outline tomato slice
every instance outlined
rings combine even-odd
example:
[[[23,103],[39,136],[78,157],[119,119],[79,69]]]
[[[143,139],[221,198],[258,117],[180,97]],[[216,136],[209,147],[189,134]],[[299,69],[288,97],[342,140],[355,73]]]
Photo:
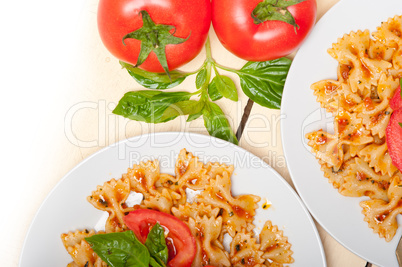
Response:
[[[394,95],[390,101],[390,107],[394,110],[396,111],[397,110],[400,108],[402,108],[402,102],[401,91],[401,87],[399,86],[396,90],[394,94]]]
[[[186,224],[172,215],[154,210],[144,209],[140,209],[133,211],[124,217],[124,221],[128,227],[128,228],[132,230],[140,241],[144,244],[152,226],[158,223],[163,227],[168,229],[169,232],[166,238],[166,242],[169,250],[168,266],[175,267],[190,267],[194,259],[196,252],[196,246],[195,239],[192,235],[190,230]]]
[[[386,140],[388,148],[388,151],[394,165],[400,170],[402,170],[402,110],[402,104],[401,87],[399,86],[396,90],[393,97],[390,101],[390,107],[394,110],[392,114],[389,122],[386,129]]]
[[[386,129],[386,140],[388,148],[388,152],[392,160],[392,163],[400,170],[402,170],[402,128],[399,123],[402,123],[402,108],[401,108],[393,112],[393,113]]]

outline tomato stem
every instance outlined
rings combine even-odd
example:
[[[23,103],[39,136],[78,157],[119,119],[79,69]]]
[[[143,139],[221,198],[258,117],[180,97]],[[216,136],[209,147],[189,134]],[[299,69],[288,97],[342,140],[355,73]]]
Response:
[[[237,70],[226,67],[215,62],[214,61],[214,66],[215,66],[223,70],[228,71],[234,73],[238,73],[238,72]]]
[[[237,73],[237,70],[226,67],[219,64],[212,58],[211,48],[210,43],[209,36],[208,36],[205,44],[206,52],[206,57],[207,57],[204,64],[206,64],[207,74],[207,78],[206,82],[208,86],[210,78],[211,72],[211,67],[213,67],[216,73],[217,72],[218,72],[216,68],[217,67],[224,70],[235,73]]]
[[[140,13],[142,15],[143,25],[141,28],[127,34],[122,37],[122,41],[123,45],[126,45],[125,40],[130,38],[135,39],[141,41],[141,47],[139,55],[135,67],[139,67],[148,57],[151,52],[154,52],[157,58],[168,77],[172,82],[170,75],[169,69],[167,61],[165,49],[166,45],[175,45],[180,44],[188,40],[190,36],[190,34],[185,38],[181,38],[174,36],[170,31],[176,27],[171,25],[157,24],[152,20],[148,12],[144,10],[141,10]]]
[[[257,5],[252,12],[251,15],[255,24],[260,24],[266,21],[272,21],[276,20],[285,22],[293,26],[295,30],[299,28],[299,24],[296,24],[295,19],[292,15],[287,8],[291,6],[296,5],[306,0],[264,0]]]
[[[213,62],[212,56],[210,43],[209,36],[208,36],[205,44],[206,52],[207,59],[208,61],[212,60]]]
[[[201,100],[203,101],[207,101],[208,99],[208,87],[210,83],[211,76],[211,72],[213,63],[211,62],[207,59],[206,65],[205,70],[206,68],[206,78],[204,83],[201,88]],[[208,54],[208,48],[207,50],[207,56]],[[210,54],[210,49],[209,51],[209,56]],[[206,41],[209,43],[209,40]]]

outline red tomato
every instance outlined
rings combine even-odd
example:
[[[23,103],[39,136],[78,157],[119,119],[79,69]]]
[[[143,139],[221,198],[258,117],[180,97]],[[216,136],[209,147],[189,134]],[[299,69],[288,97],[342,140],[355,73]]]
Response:
[[[143,26],[142,16],[138,13],[143,10],[147,11],[153,21],[157,24],[170,25],[175,26],[174,36],[189,39],[180,44],[168,44],[165,51],[169,70],[175,69],[192,60],[201,50],[206,40],[210,25],[211,17],[211,13],[210,0],[188,0],[184,1],[174,0],[151,0],[147,1],[137,0],[100,0],[98,8],[98,29],[102,40],[107,49],[116,57],[125,62],[136,65],[139,54],[141,41],[134,39],[125,39],[125,46],[121,40],[125,35],[138,29]],[[145,70],[153,72],[165,72],[153,51],[151,52],[146,60],[140,67]]]
[[[402,104],[401,87],[399,86],[396,90],[393,97],[390,102],[390,106],[393,110],[391,117],[386,129],[386,140],[388,148],[388,152],[392,160],[392,163],[400,170],[402,170]]]
[[[317,5],[315,0],[307,0],[287,8],[289,12],[293,15],[295,22],[299,27],[298,29],[286,22],[274,20],[272,21],[265,21],[259,24],[255,24],[251,13],[262,0],[212,0],[212,20],[213,26],[218,37],[225,48],[237,56],[249,61],[265,61],[274,59],[285,56],[296,50],[311,30],[315,22]]]
[[[392,113],[391,117],[386,129],[386,140],[389,154],[395,167],[402,171],[402,126],[399,124],[402,123],[402,107]]]
[[[169,233],[166,239],[169,251],[169,256],[168,265],[172,267],[190,267],[193,261],[196,253],[196,246],[195,239],[192,235],[190,230],[186,224],[172,215],[154,210],[143,209],[139,209],[129,213],[129,214],[124,217],[124,221],[129,228],[133,231],[139,240],[144,244],[150,230],[157,222],[163,227],[168,228]]]
[[[399,86],[395,91],[394,95],[390,101],[390,107],[394,110],[398,110],[396,109],[402,108],[402,102],[401,91],[401,87]]]

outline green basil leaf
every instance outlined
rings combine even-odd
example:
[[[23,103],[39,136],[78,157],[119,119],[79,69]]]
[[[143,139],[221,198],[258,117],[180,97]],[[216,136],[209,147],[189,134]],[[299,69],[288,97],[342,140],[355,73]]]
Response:
[[[189,74],[179,71],[174,70],[169,72],[171,78],[165,73],[155,73],[146,71],[127,63],[120,61],[121,66],[126,69],[131,76],[141,85],[149,89],[167,89],[172,88],[182,83]]]
[[[157,261],[157,260],[152,257],[151,256],[149,264],[153,267],[164,267],[167,265],[163,265]]]
[[[212,82],[221,95],[233,101],[238,101],[238,95],[236,87],[233,81],[230,77],[222,75],[217,74],[213,79]]]
[[[175,103],[169,106],[164,112],[161,120],[165,120],[174,117],[174,118],[181,115],[186,115],[193,114],[197,113],[201,111],[204,105],[204,101],[189,100],[185,100],[187,101],[183,101]]]
[[[233,131],[232,130],[228,121],[220,107],[216,104],[212,102],[207,102],[204,107],[203,112],[204,124],[210,135],[233,143],[237,145],[238,141]]]
[[[199,112],[194,114],[190,114],[187,119],[187,120],[185,121],[190,122],[198,118],[202,115],[202,111]]]
[[[196,88],[199,89],[206,81],[207,75],[207,71],[204,67],[203,69],[201,69],[198,73],[196,77]]]
[[[399,123],[400,127],[402,127],[402,123],[400,121]]]
[[[280,58],[274,60],[262,62],[247,62],[237,73],[240,78],[240,82],[243,92],[252,100],[262,106],[275,109],[279,109],[280,107],[282,94],[285,81],[291,64],[291,60],[286,58]]]
[[[223,97],[218,90],[216,85],[216,81],[214,78],[209,85],[208,88],[208,94],[210,98],[212,101],[216,101],[222,98]]]
[[[150,254],[160,265],[162,261],[162,263],[167,264],[168,256],[168,248],[166,244],[164,233],[164,228],[158,223],[156,223],[152,228],[149,233],[146,240],[145,245],[148,249],[150,253]]]
[[[145,90],[140,91],[134,91],[126,93],[120,100],[113,113],[133,120],[142,121],[149,123],[160,123],[168,121],[173,119],[176,117],[162,118],[164,111],[172,104],[182,101],[189,100],[191,94],[187,92],[168,92]]]
[[[97,255],[110,266],[115,267],[127,266],[140,267],[149,267],[150,255],[147,248],[138,240],[132,231],[125,231],[116,233],[100,234],[85,238],[86,240]]]

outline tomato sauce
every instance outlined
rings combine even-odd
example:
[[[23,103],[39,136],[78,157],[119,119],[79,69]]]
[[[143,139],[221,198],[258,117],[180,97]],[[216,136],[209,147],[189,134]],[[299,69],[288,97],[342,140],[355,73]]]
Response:
[[[145,180],[145,175],[142,171],[136,170],[134,175],[138,181],[146,191],[148,187],[147,188],[146,178]]]
[[[378,184],[378,185],[381,189],[386,190],[388,189],[390,184],[389,183],[389,182],[382,180],[383,181],[379,181]]]
[[[325,94],[328,95],[332,94],[338,87],[336,84],[329,82],[328,81],[325,85]]]
[[[317,137],[316,142],[318,145],[322,145],[326,143],[327,141],[328,140],[326,135],[322,134],[321,134]]]
[[[363,73],[363,75],[365,78],[369,78],[371,75],[371,71],[369,69],[361,59],[361,65]]]
[[[238,216],[243,218],[250,219],[252,217],[249,213],[239,206],[234,205],[233,208],[234,213]]]
[[[382,214],[376,216],[375,219],[379,224],[383,222],[389,214],[389,212],[386,212]]]
[[[367,177],[366,174],[365,174],[361,172],[357,172],[356,175],[357,180],[360,181],[366,180]]]
[[[374,107],[372,99],[370,97],[366,97],[364,100],[364,105],[366,109],[367,110],[369,111],[374,109]]]
[[[346,130],[347,124],[348,126],[350,122],[348,117],[341,117],[337,119],[338,123],[338,132],[340,133],[344,132],[345,128]]]
[[[349,73],[351,69],[351,66],[343,64],[341,64],[340,67],[340,73],[343,79],[346,80],[349,78]]]

